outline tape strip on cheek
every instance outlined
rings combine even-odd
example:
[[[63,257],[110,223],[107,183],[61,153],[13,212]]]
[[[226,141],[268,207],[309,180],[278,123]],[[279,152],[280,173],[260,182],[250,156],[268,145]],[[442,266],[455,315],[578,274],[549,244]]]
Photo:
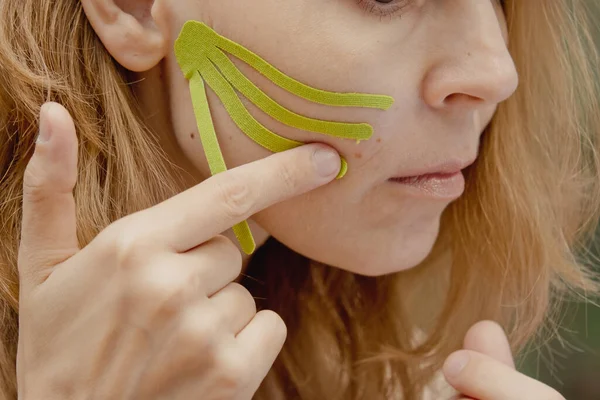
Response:
[[[238,128],[256,143],[273,152],[281,152],[303,145],[304,143],[285,138],[271,131],[258,122],[245,107],[237,94],[236,90],[272,118],[290,127],[340,138],[359,141],[371,139],[373,132],[372,126],[365,123],[349,123],[319,120],[300,115],[285,108],[272,99],[246,77],[238,69],[225,53],[229,53],[252,67],[278,86],[297,96],[315,103],[338,107],[353,107],[374,108],[386,110],[392,105],[394,100],[390,96],[355,93],[339,93],[325,91],[308,86],[286,75],[246,48],[218,34],[203,23],[196,21],[187,21],[175,45],[175,52],[179,65],[189,82],[194,112],[197,122],[199,134],[212,175],[226,171],[227,167],[216,134],[207,98],[205,83],[214,91]],[[256,246],[247,221],[234,225],[233,230],[245,254],[252,254]],[[347,161],[342,157],[342,167],[337,179],[343,178],[347,171]]]
[[[204,81],[197,70],[189,77],[190,90],[192,94],[192,100],[194,112],[196,117],[198,130],[212,176],[227,170],[226,164],[221,150],[218,141],[209,107]],[[256,247],[254,239],[247,221],[236,224],[233,228],[233,231],[245,254],[252,254]]]

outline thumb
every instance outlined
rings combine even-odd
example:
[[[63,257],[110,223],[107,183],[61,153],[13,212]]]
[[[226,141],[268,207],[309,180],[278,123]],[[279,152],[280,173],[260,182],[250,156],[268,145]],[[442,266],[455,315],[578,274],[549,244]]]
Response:
[[[480,321],[471,327],[465,336],[463,347],[466,350],[472,350],[481,353],[501,362],[515,369],[515,365],[508,339],[502,327],[497,323],[493,321]]]
[[[53,267],[69,258],[78,251],[78,242],[76,232],[76,212],[73,191],[77,177],[77,158],[78,144],[73,120],[66,109],[57,103],[45,103],[40,110],[40,130],[34,153],[26,168],[23,183],[23,210],[21,240],[19,254],[19,272],[22,280],[38,285],[45,280]]]

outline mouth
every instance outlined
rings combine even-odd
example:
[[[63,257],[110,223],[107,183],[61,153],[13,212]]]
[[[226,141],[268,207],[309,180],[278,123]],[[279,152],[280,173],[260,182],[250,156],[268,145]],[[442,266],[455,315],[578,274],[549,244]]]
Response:
[[[455,200],[461,196],[465,190],[465,179],[462,171],[474,163],[476,159],[472,159],[467,161],[455,160],[449,161],[419,170],[412,171],[400,176],[390,178],[388,181],[396,185],[400,185],[411,193],[421,198],[431,198],[441,200]]]

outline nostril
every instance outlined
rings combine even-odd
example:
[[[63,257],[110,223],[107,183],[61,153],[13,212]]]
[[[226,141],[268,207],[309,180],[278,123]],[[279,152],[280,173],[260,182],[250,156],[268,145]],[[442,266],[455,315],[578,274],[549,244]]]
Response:
[[[453,105],[469,103],[470,104],[485,103],[485,100],[480,97],[475,96],[462,93],[452,93],[446,97],[443,101],[444,105]]]

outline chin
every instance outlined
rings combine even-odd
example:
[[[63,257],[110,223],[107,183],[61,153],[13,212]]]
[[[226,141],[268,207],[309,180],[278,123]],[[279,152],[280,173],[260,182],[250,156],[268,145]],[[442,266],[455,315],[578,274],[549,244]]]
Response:
[[[419,266],[430,254],[435,244],[439,234],[440,221],[438,219],[429,226],[422,226],[418,229],[409,229],[405,228],[405,232],[393,234],[388,233],[384,235],[382,240],[373,239],[373,236],[367,237],[357,243],[341,243],[329,242],[329,247],[318,253],[314,251],[297,251],[309,258],[337,268],[363,276],[374,277],[382,276],[408,270]]]
[[[377,277],[397,273],[403,271],[409,270],[418,266],[428,257],[432,250],[435,243],[435,238],[433,239],[426,239],[409,247],[407,244],[396,244],[397,249],[385,251],[378,253],[372,254],[371,258],[362,262],[349,264],[337,267],[356,274],[371,277]]]

